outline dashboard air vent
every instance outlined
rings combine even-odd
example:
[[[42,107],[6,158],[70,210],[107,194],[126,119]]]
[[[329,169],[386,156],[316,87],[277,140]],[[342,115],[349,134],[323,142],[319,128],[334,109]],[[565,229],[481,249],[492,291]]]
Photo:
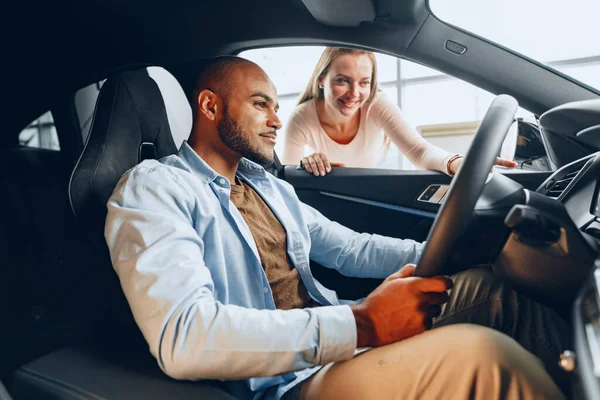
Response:
[[[567,187],[576,176],[580,170],[578,169],[567,174],[561,179],[555,182],[549,189],[547,193],[548,197],[557,198],[561,195]]]
[[[562,167],[553,174],[536,189],[537,192],[561,201],[567,196],[572,187],[578,184],[579,178],[585,174],[585,173],[595,161],[594,160],[599,156],[600,152],[598,152],[570,163]]]

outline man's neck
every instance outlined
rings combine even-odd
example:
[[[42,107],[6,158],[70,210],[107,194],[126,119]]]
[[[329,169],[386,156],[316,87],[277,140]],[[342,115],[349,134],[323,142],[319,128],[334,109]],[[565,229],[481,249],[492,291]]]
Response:
[[[195,152],[213,169],[218,173],[228,179],[231,184],[234,184],[235,180],[235,175],[237,171],[241,157],[235,153],[230,149],[221,143],[216,145],[214,143],[195,140],[195,141],[188,142]]]

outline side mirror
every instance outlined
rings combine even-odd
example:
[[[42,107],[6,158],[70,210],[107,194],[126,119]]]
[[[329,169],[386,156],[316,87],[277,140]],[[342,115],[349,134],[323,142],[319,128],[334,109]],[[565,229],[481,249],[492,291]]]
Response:
[[[524,120],[523,118],[517,118],[513,123],[511,130],[515,128],[516,134],[516,138],[512,139],[516,145],[514,155],[514,161],[518,163],[518,168],[521,169],[543,171],[551,171],[552,168],[545,149],[540,131],[536,123]]]

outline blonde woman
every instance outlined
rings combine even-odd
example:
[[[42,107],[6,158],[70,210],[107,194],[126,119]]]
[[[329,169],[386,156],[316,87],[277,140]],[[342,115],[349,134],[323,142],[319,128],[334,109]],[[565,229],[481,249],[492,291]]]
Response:
[[[308,84],[286,126],[283,160],[284,164],[302,164],[309,173],[322,177],[331,170],[332,166],[375,168],[381,164],[392,143],[417,168],[443,171],[452,177],[462,163],[462,155],[449,153],[429,143],[407,122],[399,108],[387,99],[378,87],[376,58],[372,52],[336,47],[330,47],[325,49],[318,62]],[[497,164],[508,167],[517,165],[513,161],[498,159]],[[315,153],[305,157],[304,149],[307,144]]]

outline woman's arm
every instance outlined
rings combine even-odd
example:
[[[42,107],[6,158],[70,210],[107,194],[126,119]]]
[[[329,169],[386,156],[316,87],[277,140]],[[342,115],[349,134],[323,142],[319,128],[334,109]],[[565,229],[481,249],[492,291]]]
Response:
[[[416,166],[424,169],[437,170],[448,174],[452,176],[458,171],[463,161],[463,156],[456,154],[452,154],[428,142],[408,123],[399,107],[390,102],[384,95],[379,95],[374,101],[371,107],[370,116],[378,126],[383,128],[384,132],[402,153]],[[504,167],[511,168],[516,166],[515,162],[507,159],[497,158],[495,164]]]
[[[410,124],[406,119],[399,107],[391,102],[383,95],[378,95],[373,101],[371,106],[369,118],[373,118],[375,124],[383,129],[385,134],[394,144],[410,161],[414,166],[424,169],[437,170],[447,173],[447,162],[454,155],[426,141]]]

